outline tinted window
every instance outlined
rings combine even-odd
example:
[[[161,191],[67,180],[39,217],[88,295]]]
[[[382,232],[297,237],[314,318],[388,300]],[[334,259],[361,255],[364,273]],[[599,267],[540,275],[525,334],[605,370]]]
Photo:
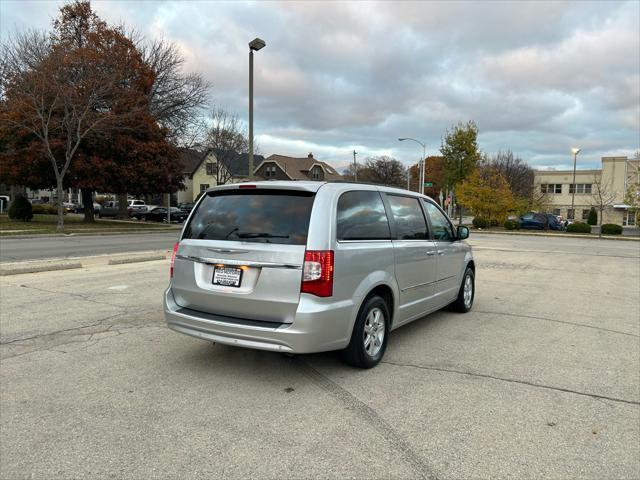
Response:
[[[426,239],[428,238],[426,221],[419,203],[418,199],[409,197],[391,195],[387,195],[396,226],[396,238],[401,239]]]
[[[342,194],[338,200],[337,215],[337,240],[359,240],[382,239],[390,239],[390,231],[383,202],[379,193],[375,191],[353,191]]]
[[[429,202],[423,201],[430,219],[433,231],[433,239],[441,241],[453,241],[455,237],[454,236],[451,224],[445,215],[434,205]]]
[[[185,231],[184,238],[197,239],[241,241],[286,244],[306,244],[310,215],[314,198],[312,193],[295,191],[247,189],[248,190],[230,190],[210,193],[202,200]]]

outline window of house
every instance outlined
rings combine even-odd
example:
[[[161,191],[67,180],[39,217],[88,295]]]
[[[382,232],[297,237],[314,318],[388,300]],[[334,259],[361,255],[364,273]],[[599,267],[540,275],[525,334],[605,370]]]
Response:
[[[276,169],[275,165],[267,165],[265,169],[265,178],[274,177],[276,176]]]
[[[217,175],[218,171],[217,170],[217,163],[212,162],[208,162],[206,165],[206,174],[212,176],[213,176]]]
[[[341,195],[338,201],[337,212],[337,240],[377,240],[390,239],[390,230],[383,202],[379,193],[375,191],[351,191]]]
[[[206,191],[210,186],[209,184],[200,184],[200,191],[201,193]]]
[[[575,184],[575,193],[578,194],[591,194],[592,192],[592,184]],[[569,192],[570,194],[574,193],[574,184],[570,184],[569,187]]]
[[[394,195],[387,195],[395,223],[396,231],[396,238],[406,240],[427,239],[428,237],[426,220],[417,198]]]
[[[634,211],[627,210],[623,215],[623,226],[632,226],[636,225],[636,212]]]
[[[568,209],[567,212],[567,218],[572,220],[574,219],[575,211],[574,209]]]
[[[554,208],[553,211],[553,215],[559,216],[560,214],[561,216],[561,210],[558,208]]]
[[[321,180],[322,178],[322,172],[320,168],[318,167],[314,167],[312,170],[312,180]]]
[[[559,194],[562,193],[562,184],[541,184],[541,193]]]
[[[582,209],[582,220],[587,220],[589,216],[590,210],[591,209]]]

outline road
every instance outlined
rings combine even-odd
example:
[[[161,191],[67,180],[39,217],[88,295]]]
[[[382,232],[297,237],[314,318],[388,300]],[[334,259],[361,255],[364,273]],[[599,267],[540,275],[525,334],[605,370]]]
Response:
[[[0,239],[0,262],[9,262],[50,258],[63,258],[153,250],[171,249],[179,234],[179,229],[174,232],[166,232],[135,234],[30,238],[18,238]],[[544,237],[537,236],[484,234],[473,231],[469,243],[474,244],[476,239],[482,239],[483,244],[488,243],[495,248],[511,248],[516,244],[521,249],[551,253],[555,252],[568,253],[582,253],[586,250],[596,255],[615,255],[627,252],[636,253],[640,251],[640,243],[616,241],[604,239],[600,240],[592,238]]]
[[[9,262],[50,258],[62,258],[133,252],[165,249],[170,250],[179,237],[180,229],[173,231],[152,233],[106,235],[76,236],[58,237],[4,238],[0,239],[0,262]]]
[[[207,343],[168,330],[163,323],[160,298],[168,282],[168,261],[0,277],[0,478],[241,478],[477,478],[640,478],[640,255],[634,242],[472,235],[477,261],[477,295],[473,311],[464,315],[441,311],[393,332],[383,363],[369,371],[350,369],[333,353],[289,357]]]

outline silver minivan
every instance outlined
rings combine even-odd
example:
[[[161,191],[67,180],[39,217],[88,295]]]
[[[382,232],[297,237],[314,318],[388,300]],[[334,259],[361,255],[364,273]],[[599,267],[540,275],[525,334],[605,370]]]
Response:
[[[207,190],[192,211],[174,248],[171,264],[171,282],[165,294],[165,316],[170,329],[195,337],[224,344],[287,353],[303,353],[342,350],[347,361],[355,366],[368,368],[376,365],[384,355],[390,331],[446,306],[460,312],[468,312],[473,305],[475,266],[470,246],[463,241],[470,233],[466,227],[454,228],[446,214],[428,197],[400,189],[366,184],[293,181],[269,181],[224,185]]]

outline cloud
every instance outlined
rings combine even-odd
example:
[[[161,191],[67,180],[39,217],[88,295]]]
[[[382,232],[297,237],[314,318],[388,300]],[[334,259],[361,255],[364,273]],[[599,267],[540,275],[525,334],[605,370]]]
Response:
[[[351,161],[354,148],[363,156],[389,153],[406,162],[413,162],[420,153],[418,146],[396,141],[401,135],[419,138],[428,145],[428,153],[436,154],[445,130],[459,121],[475,120],[480,130],[479,144],[486,153],[509,148],[536,166],[566,166],[571,145],[582,146],[581,160],[585,166],[595,166],[603,154],[629,154],[640,147],[640,3],[633,1],[581,1],[527,2],[516,1],[398,2],[243,2],[170,1],[156,2],[104,1],[92,3],[99,15],[111,23],[124,23],[151,37],[164,37],[178,44],[186,58],[186,69],[202,72],[212,84],[211,100],[247,118],[248,41],[259,35],[268,45],[255,55],[255,130],[263,153],[306,155],[309,151],[341,167]],[[3,39],[14,28],[47,28],[59,5],[53,2],[4,1],[0,2],[0,31]]]

